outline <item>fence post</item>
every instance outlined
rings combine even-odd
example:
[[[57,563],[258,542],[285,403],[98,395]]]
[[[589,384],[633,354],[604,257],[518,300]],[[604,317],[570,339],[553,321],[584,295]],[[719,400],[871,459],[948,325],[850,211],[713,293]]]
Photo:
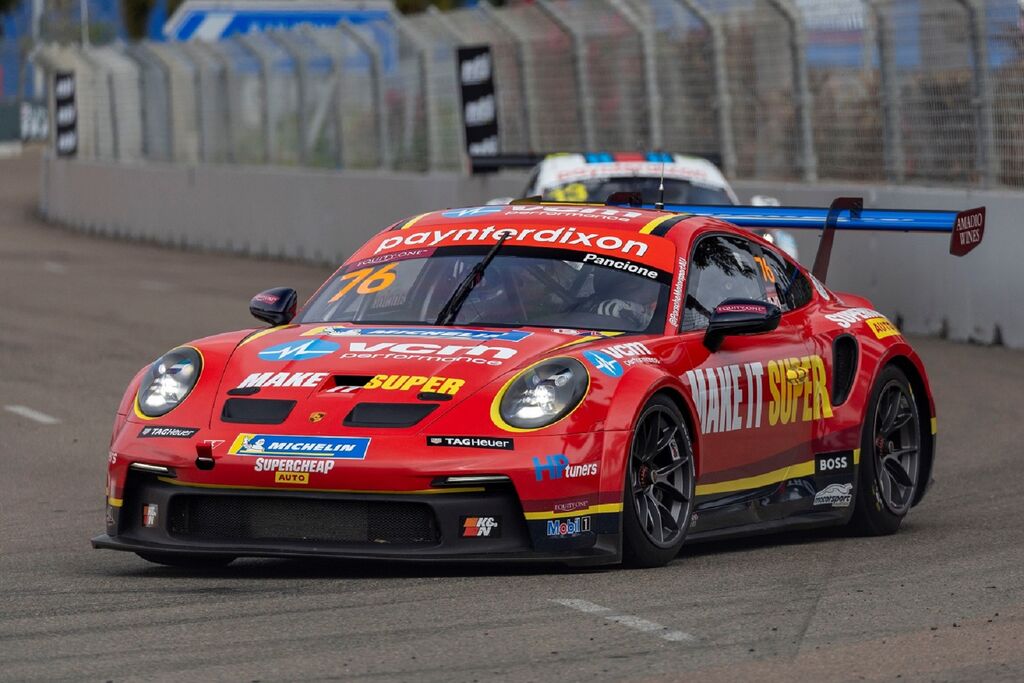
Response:
[[[715,94],[715,104],[719,134],[719,149],[722,160],[723,172],[729,178],[735,178],[737,166],[732,116],[732,105],[726,64],[725,47],[726,43],[724,33],[719,20],[695,0],[676,0],[677,5],[683,10],[695,16],[707,29],[711,35],[713,75]]]
[[[976,139],[976,172],[983,187],[991,187],[997,183],[999,172],[999,161],[996,155],[994,130],[993,96],[988,71],[988,54],[986,38],[986,17],[984,4],[976,0],[956,0],[968,14],[968,26],[973,65],[973,107],[975,111]]]
[[[491,4],[491,0],[485,0],[477,5],[484,14],[513,39],[519,71],[522,81],[522,112],[523,120],[527,122],[525,129],[526,143],[526,150],[510,150],[514,152],[525,152],[533,149],[533,141],[537,139],[536,121],[533,107],[531,107],[531,91],[527,84],[533,81],[534,76],[532,59],[528,57],[520,39],[498,10]],[[496,88],[508,87],[508,85],[497,82]]]
[[[389,125],[383,83],[384,74],[381,54],[375,43],[369,39],[347,22],[340,22],[337,27],[370,57],[371,65],[372,96],[377,114],[377,119],[375,125],[378,142],[379,166],[386,168],[393,168],[394,160],[389,135]],[[342,84],[344,80],[344,58],[340,58],[339,63],[339,93],[343,93]]]
[[[806,56],[806,35],[798,9],[788,0],[766,0],[785,19],[790,28],[790,47],[800,135],[800,163],[803,180],[809,182],[817,181],[817,163],[814,145],[811,109],[813,105],[810,89]]]
[[[657,57],[652,22],[643,20],[635,14],[631,8],[622,0],[608,0],[610,7],[621,15],[624,19],[639,34],[644,64],[645,89],[647,96],[649,135],[649,148],[657,150],[662,149],[664,143],[663,136],[662,116],[663,112],[660,85],[658,79]]]
[[[436,166],[437,150],[440,144],[440,137],[438,129],[438,124],[432,105],[434,86],[431,77],[432,72],[430,51],[431,47],[414,28],[399,15],[393,14],[394,19],[397,30],[416,47],[419,74],[422,85],[421,95],[427,131],[427,147],[426,170],[433,170]]]
[[[299,165],[307,165],[309,157],[307,146],[307,137],[309,133],[307,129],[308,78],[306,62],[298,50],[294,49],[286,40],[277,35],[275,31],[267,31],[265,35],[269,41],[287,54],[294,64],[294,73],[297,83],[297,93],[298,99],[297,113],[298,129],[297,133],[298,159]]]
[[[596,138],[593,117],[595,105],[589,78],[589,69],[586,58],[586,45],[585,38],[570,21],[566,20],[550,0],[537,0],[536,5],[566,33],[570,36],[573,43],[574,67],[576,75],[579,104],[578,108],[581,128],[583,133],[584,147],[587,151],[596,151]]]
[[[905,179],[905,161],[901,123],[900,90],[896,77],[895,58],[892,40],[892,28],[886,13],[889,0],[866,0],[867,5],[871,11],[876,25],[876,36],[878,43],[880,70],[881,102],[883,113],[883,150],[885,171],[887,180],[896,183],[903,183]]]
[[[467,43],[463,34],[450,19],[447,13],[440,10],[435,5],[429,5],[426,12],[429,16],[433,17],[448,35],[452,42],[453,60],[456,68],[458,67],[457,50],[459,46]],[[466,114],[461,111],[462,106],[460,89],[461,75],[456,77],[456,91],[453,95],[460,111],[458,119],[457,132],[460,150],[466,150],[465,129],[462,123]]]

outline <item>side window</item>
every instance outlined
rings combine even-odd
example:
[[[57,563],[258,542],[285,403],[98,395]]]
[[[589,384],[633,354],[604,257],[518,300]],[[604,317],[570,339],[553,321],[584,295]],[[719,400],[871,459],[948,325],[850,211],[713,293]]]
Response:
[[[755,260],[750,243],[745,240],[728,236],[716,235],[701,239],[694,251],[681,329],[685,331],[705,328],[714,309],[723,301],[730,298],[745,298],[766,301],[766,289],[762,266]]]
[[[785,311],[795,310],[809,303],[812,298],[810,282],[801,272],[797,266],[787,261],[771,251],[763,250],[762,256],[774,278],[775,292],[779,301],[773,301]],[[774,298],[769,295],[770,300]]]

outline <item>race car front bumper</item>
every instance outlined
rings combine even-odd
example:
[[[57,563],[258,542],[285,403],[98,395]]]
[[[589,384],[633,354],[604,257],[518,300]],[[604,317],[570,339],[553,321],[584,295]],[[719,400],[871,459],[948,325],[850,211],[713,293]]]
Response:
[[[257,490],[200,487],[134,472],[129,478],[120,507],[108,506],[107,533],[92,539],[93,547],[139,552],[190,555],[252,557],[328,557],[362,559],[400,559],[422,561],[549,561],[578,565],[614,564],[621,559],[619,514],[604,514],[557,520],[558,532],[552,536],[551,520],[527,520],[512,485],[489,485],[470,492],[437,492],[430,494],[391,494],[325,491]]]

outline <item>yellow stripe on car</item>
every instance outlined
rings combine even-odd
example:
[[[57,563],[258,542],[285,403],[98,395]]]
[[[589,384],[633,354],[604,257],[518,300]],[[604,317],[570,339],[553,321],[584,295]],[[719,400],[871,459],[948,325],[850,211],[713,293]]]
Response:
[[[624,504],[620,503],[610,503],[591,506],[585,509],[575,510],[571,512],[556,512],[552,511],[530,512],[524,512],[525,519],[530,520],[543,520],[584,515],[621,512]]]
[[[734,492],[762,487],[792,478],[806,477],[815,475],[815,461],[812,460],[792,465],[759,475],[738,479],[696,486],[696,495],[705,495]]]

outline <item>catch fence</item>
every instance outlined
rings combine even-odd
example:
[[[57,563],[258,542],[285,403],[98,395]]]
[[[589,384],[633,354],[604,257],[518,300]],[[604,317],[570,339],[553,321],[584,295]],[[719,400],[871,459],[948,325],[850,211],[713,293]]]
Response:
[[[418,171],[463,169],[465,162],[455,51],[458,46],[488,44],[492,50],[501,151],[505,154],[587,151],[669,150],[715,157],[733,178],[812,181],[819,179],[990,187],[1024,187],[1024,36],[1018,0],[540,0],[393,17],[385,29],[343,24],[335,28],[304,27],[231,37],[217,42],[149,43],[88,48],[50,45],[37,48],[33,59],[48,72],[75,71],[79,92],[78,156],[86,158]]]

